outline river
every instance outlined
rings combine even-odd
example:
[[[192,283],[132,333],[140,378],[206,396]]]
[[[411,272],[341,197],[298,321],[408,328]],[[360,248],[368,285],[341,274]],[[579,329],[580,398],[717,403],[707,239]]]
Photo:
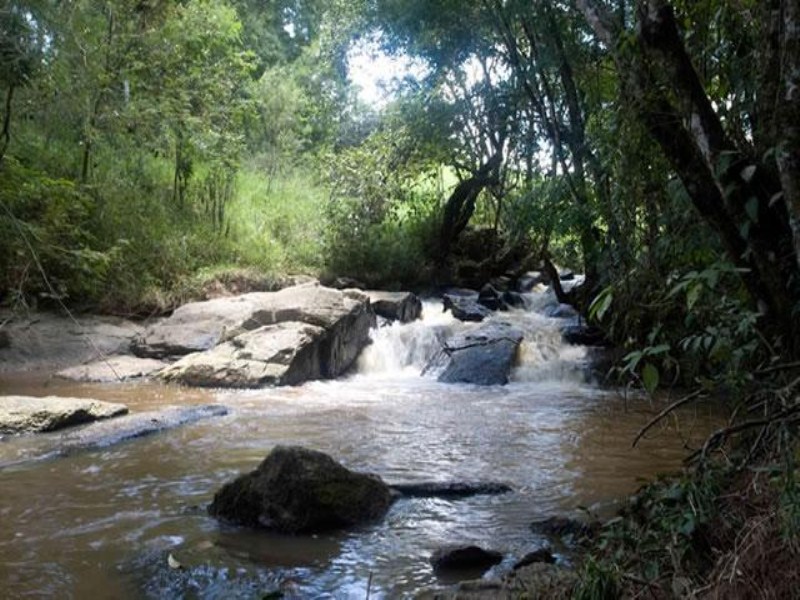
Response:
[[[488,387],[441,384],[419,373],[442,335],[471,325],[457,323],[435,303],[426,303],[422,321],[376,329],[352,376],[335,381],[313,382],[298,387],[243,391],[190,390],[151,383],[100,385],[69,383],[34,374],[0,379],[0,393],[58,394],[124,402],[134,411],[176,404],[221,403],[231,408],[231,414],[105,449],[0,469],[0,579],[3,598],[255,598],[280,588],[286,598],[366,598],[399,598],[438,583],[429,564],[430,553],[442,545],[472,543],[502,551],[508,558],[494,570],[498,574],[524,554],[547,543],[529,531],[530,522],[554,515],[607,515],[646,478],[678,468],[686,448],[717,421],[712,409],[682,411],[669,428],[658,428],[634,450],[630,445],[635,433],[662,404],[585,381],[585,349],[562,344],[556,320],[542,315],[551,301],[544,295],[530,297],[530,310],[501,314],[527,330],[520,361],[508,386]],[[204,513],[216,489],[240,473],[253,469],[276,444],[297,444],[327,452],[350,468],[379,474],[390,483],[429,480],[503,481],[514,487],[512,493],[459,500],[401,499],[381,523],[341,533],[308,537],[281,536],[220,525]],[[24,456],[48,441],[46,437],[15,437],[0,441],[0,463]],[[166,565],[169,553],[184,566],[175,570]]]

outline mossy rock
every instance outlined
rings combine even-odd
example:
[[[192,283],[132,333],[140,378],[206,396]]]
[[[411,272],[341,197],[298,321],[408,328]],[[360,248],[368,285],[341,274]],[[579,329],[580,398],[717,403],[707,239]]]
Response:
[[[222,520],[246,526],[263,528],[284,533],[313,533],[344,528],[377,520],[386,513],[392,501],[391,489],[377,476],[350,471],[324,453],[299,447],[277,446],[253,472],[239,477],[219,490],[209,508],[210,514]]]

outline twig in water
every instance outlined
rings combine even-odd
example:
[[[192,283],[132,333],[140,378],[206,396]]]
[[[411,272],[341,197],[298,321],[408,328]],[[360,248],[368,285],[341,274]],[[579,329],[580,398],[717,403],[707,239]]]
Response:
[[[684,405],[696,399],[702,395],[702,391],[698,390],[674,402],[664,409],[642,428],[636,436],[631,447],[635,447],[642,437],[654,426],[679,407]]]

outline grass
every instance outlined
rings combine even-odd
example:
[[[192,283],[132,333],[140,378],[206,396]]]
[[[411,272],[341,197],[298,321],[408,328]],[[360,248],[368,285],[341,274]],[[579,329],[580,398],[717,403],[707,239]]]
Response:
[[[270,178],[251,165],[242,169],[238,176],[235,198],[227,210],[229,227],[228,235],[233,245],[236,263],[257,268],[266,273],[317,273],[324,263],[322,239],[325,224],[323,207],[327,197],[327,190],[308,172],[298,169],[277,177]]]

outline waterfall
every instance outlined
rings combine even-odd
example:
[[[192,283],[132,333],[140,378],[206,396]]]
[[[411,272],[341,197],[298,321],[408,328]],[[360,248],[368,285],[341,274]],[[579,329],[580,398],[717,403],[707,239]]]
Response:
[[[539,288],[524,296],[526,308],[494,313],[487,321],[502,321],[510,323],[522,330],[525,336],[518,354],[518,363],[511,373],[511,382],[583,382],[585,378],[587,352],[585,347],[568,345],[563,342],[560,327],[575,317],[559,304],[549,289]],[[443,312],[441,299],[425,300],[421,319],[408,324],[396,323],[385,324],[371,331],[371,344],[362,352],[356,368],[360,375],[386,377],[419,377],[429,360],[452,335],[478,327],[479,323],[466,323],[458,321],[448,312]]]
[[[389,374],[413,376],[419,376],[422,370],[435,353],[442,347],[442,342],[456,332],[470,326],[455,319],[450,312],[443,312],[441,300],[425,300],[421,319],[405,324],[397,322],[387,324],[371,330],[371,343],[361,354],[358,361],[358,372],[362,374]]]

